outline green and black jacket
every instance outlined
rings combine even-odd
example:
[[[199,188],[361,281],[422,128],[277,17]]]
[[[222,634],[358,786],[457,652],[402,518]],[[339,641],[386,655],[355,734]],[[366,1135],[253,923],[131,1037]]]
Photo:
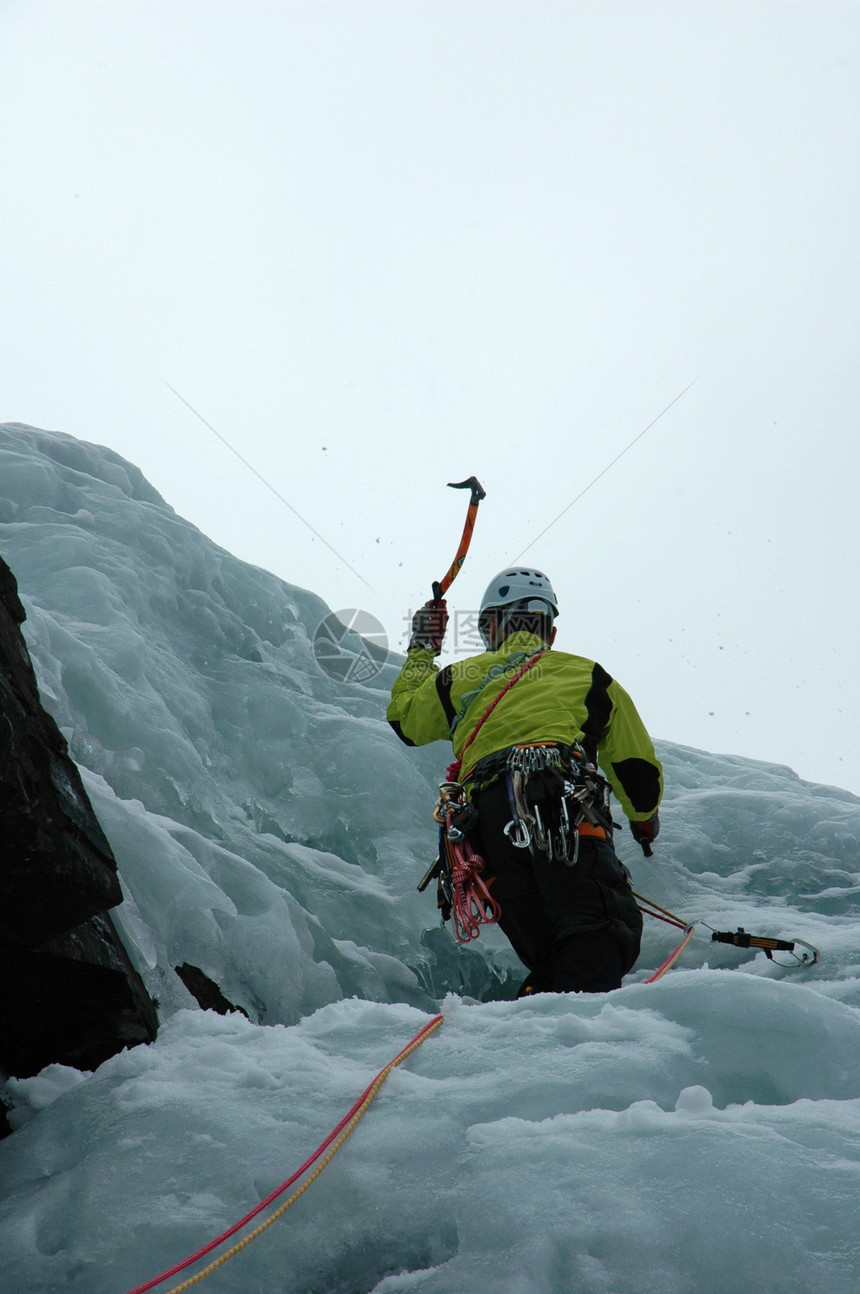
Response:
[[[650,737],[629,695],[597,662],[551,649],[518,680],[495,708],[466,752],[461,779],[484,757],[515,744],[554,742],[568,745],[580,740],[589,758],[598,763],[629,820],[646,820],[657,810],[662,794],[662,769]],[[546,645],[534,634],[519,632],[509,635],[501,648],[438,668],[432,650],[412,649],[392,688],[386,719],[407,745],[421,745],[449,738],[458,757],[482,715],[525,661]]]

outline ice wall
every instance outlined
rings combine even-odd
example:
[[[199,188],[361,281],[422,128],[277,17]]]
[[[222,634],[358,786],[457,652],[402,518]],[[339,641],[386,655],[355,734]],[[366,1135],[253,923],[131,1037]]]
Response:
[[[46,703],[65,731],[121,868],[123,928],[166,1022],[156,1044],[119,1055],[91,1076],[57,1068],[11,1085],[20,1131],[0,1146],[0,1292],[118,1294],[186,1255],[244,1213],[312,1152],[374,1075],[441,1004],[447,1022],[390,1080],[352,1140],[302,1200],[208,1289],[446,1294],[463,1288],[519,1294],[734,1294],[739,1288],[853,1294],[860,1282],[855,1206],[860,1186],[860,800],[845,791],[803,783],[787,768],[660,743],[668,787],[656,857],[646,863],[625,832],[618,843],[639,892],[699,924],[680,966],[654,987],[642,983],[678,939],[674,930],[648,921],[641,960],[625,987],[607,998],[549,997],[513,1002],[517,965],[492,931],[461,952],[437,928],[432,900],[414,892],[434,845],[428,814],[444,752],[403,749],[382,719],[391,667],[364,684],[336,682],[317,667],[311,643],[326,608],[317,598],[234,560],[181,519],[116,454],[54,434],[16,426],[0,429],[0,550],[17,575],[29,619],[25,628]],[[806,939],[823,950],[819,966],[801,970],[709,941],[709,926]],[[185,960],[201,966],[251,1018],[196,1011],[172,968]]]
[[[120,917],[138,949],[140,968],[165,1009],[190,1000],[171,969],[185,961],[199,966],[259,1021],[290,1020],[346,993],[426,1004],[449,987],[501,992],[514,963],[499,944],[462,957],[434,927],[435,907],[414,888],[436,851],[429,815],[445,752],[407,752],[384,721],[385,700],[395,669],[391,664],[366,683],[340,683],[319,667],[312,650],[315,629],[330,611],[319,598],[235,559],[174,513],[133,467],[108,450],[30,427],[5,426],[0,434],[0,549],[16,575],[28,618],[24,626],[46,707],[63,730],[115,852],[127,898]]]

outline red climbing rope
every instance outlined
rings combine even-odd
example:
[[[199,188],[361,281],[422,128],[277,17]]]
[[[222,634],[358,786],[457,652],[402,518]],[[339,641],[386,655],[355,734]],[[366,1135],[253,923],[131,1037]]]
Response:
[[[550,648],[546,648],[537,652],[529,658],[499,692],[494,698],[469,735],[459,755],[446,771],[446,780],[450,782],[458,781],[464,755],[474,741],[484,724],[501,700],[522,676],[548,652]]]
[[[689,943],[695,930],[695,925],[686,922],[675,914],[637,893],[633,890],[633,895],[643,913],[684,931],[684,936],[680,943],[669,956],[644,983],[653,984],[663,976],[676,962]]]
[[[688,929],[688,923],[678,916],[636,892],[632,892],[642,913],[683,930]]]
[[[340,1135],[347,1132],[350,1124],[356,1124],[390,1072],[418,1047],[425,1039],[443,1023],[445,1017],[440,1014],[431,1019],[378,1075],[357,1100],[349,1111],[302,1166],[234,1225],[190,1256],[154,1278],[134,1288],[128,1294],[143,1294],[194,1264],[232,1237],[268,1207],[291,1186],[309,1170]]]
[[[687,946],[695,931],[695,925],[690,925],[685,928],[684,936],[681,942],[671,954],[651,976],[643,982],[647,985],[653,984],[658,980],[673,966]],[[657,915],[653,913],[650,915]]]

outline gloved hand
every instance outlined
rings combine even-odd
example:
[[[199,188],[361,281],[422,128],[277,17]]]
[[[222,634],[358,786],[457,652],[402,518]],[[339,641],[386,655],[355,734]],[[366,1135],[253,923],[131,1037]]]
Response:
[[[660,831],[659,815],[656,811],[649,819],[641,821],[630,821],[630,828],[635,840],[640,844],[646,857],[650,857],[652,853],[651,845]]]
[[[412,632],[408,647],[410,651],[416,648],[431,649],[435,655],[440,654],[449,618],[446,603],[444,599],[438,602],[431,600],[418,609],[413,616],[411,628]]]

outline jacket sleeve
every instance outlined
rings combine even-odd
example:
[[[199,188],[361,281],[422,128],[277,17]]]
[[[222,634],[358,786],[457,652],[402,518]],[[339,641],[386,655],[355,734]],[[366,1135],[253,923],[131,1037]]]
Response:
[[[391,697],[386,713],[387,720],[402,741],[411,746],[427,744],[434,741],[449,739],[450,733],[449,717],[450,703],[444,704],[445,688],[439,686],[440,678],[447,679],[448,671],[438,671],[433,650],[417,648],[409,652],[406,660],[392,688]]]
[[[630,697],[614,679],[608,689],[612,705],[607,725],[599,745],[598,755],[600,766],[606,775],[625,814],[632,821],[642,821],[651,817],[657,810],[662,797],[663,785],[663,771],[652,741]]]

